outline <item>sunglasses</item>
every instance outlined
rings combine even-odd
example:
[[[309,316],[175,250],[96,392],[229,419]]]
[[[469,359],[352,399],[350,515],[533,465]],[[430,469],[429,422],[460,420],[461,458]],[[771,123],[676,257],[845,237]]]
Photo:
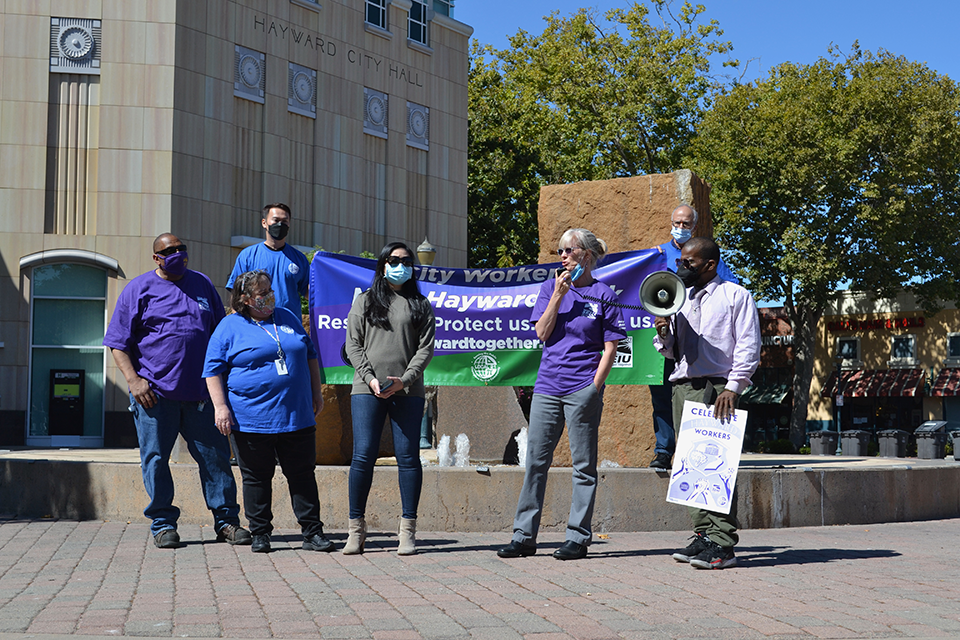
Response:
[[[183,244],[171,246],[164,249],[156,252],[158,255],[166,257],[175,254],[173,253],[187,252],[187,246]]]
[[[413,261],[412,257],[408,256],[403,257],[395,256],[391,256],[387,258],[386,263],[392,266],[396,266],[400,264],[407,266],[413,266]]]
[[[561,248],[557,250],[557,255],[562,256],[566,254],[568,255],[573,253],[576,250],[581,250],[581,247],[564,247],[566,248]]]

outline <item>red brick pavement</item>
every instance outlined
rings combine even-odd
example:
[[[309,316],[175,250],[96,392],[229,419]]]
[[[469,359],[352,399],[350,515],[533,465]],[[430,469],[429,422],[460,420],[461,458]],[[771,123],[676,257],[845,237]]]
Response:
[[[722,639],[960,637],[960,574],[956,565],[960,520],[854,526],[744,531],[738,551],[740,567],[719,571],[699,571],[670,559],[669,553],[686,544],[687,532],[612,533],[596,541],[585,561],[559,562],[548,554],[562,542],[560,534],[544,534],[538,556],[507,561],[496,558],[495,549],[509,541],[508,533],[419,533],[419,555],[402,558],[395,556],[396,534],[373,532],[362,557],[301,551],[296,531],[275,532],[274,553],[263,555],[216,541],[211,527],[185,526],[179,530],[186,546],[176,550],[155,549],[146,524],[0,520],[0,640],[33,635],[271,638],[305,638],[539,640],[718,638]],[[334,532],[333,538],[342,546],[343,532]]]

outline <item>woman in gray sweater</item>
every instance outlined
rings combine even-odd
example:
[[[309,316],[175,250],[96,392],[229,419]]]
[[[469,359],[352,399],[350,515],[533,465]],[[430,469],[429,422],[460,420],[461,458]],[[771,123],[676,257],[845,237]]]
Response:
[[[422,470],[419,457],[419,436],[424,407],[423,372],[433,355],[435,327],[433,308],[419,290],[413,275],[413,254],[404,243],[396,242],[386,245],[380,253],[371,287],[355,299],[348,317],[346,352],[355,371],[351,400],[354,445],[349,477],[349,515],[348,538],[343,554],[358,554],[363,552],[366,531],[365,510],[385,419],[389,414],[397,463],[402,510],[399,529],[398,555],[414,555],[417,511],[422,485]]]

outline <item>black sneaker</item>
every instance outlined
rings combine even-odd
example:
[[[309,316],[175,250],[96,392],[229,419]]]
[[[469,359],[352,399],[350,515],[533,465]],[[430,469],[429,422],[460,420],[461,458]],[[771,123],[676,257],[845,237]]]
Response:
[[[651,462],[649,466],[650,468],[657,469],[669,470],[672,468],[671,455],[664,453],[657,453],[655,457]]]
[[[217,542],[225,541],[232,545],[250,545],[252,541],[251,534],[245,529],[237,525],[229,524],[225,524],[217,533]]]
[[[735,566],[737,565],[737,560],[732,547],[723,547],[707,539],[708,548],[690,560],[690,564],[697,569],[722,569]]]
[[[181,545],[179,534],[175,529],[169,528],[167,529],[163,529],[154,536],[154,541],[157,548],[165,549],[174,548],[179,548]]]
[[[335,544],[326,537],[322,531],[320,533],[305,537],[302,545],[302,549],[321,552],[331,552],[335,550]]]
[[[269,553],[271,550],[270,536],[263,534],[254,534],[252,537],[252,546],[251,551],[255,553]]]
[[[682,550],[672,554],[672,557],[679,562],[685,562],[690,563],[692,559],[705,550],[708,546],[708,540],[701,532],[695,532],[691,539],[690,544]]]

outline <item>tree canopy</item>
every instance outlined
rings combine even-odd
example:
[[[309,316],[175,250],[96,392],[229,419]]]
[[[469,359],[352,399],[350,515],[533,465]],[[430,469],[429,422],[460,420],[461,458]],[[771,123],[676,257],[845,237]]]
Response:
[[[755,295],[768,299],[783,298],[796,335],[796,367],[791,437],[798,445],[803,437],[812,371],[813,335],[826,305],[842,285],[887,296],[904,289],[913,291],[928,311],[936,311],[944,300],[960,300],[960,246],[957,235],[960,198],[960,92],[955,82],[917,62],[883,51],[865,52],[855,43],[847,56],[834,49],[811,65],[780,64],[764,80],[726,88],[705,114],[690,150],[690,166],[712,184],[711,205],[718,237]]]
[[[504,266],[536,260],[536,212],[540,186],[673,171],[679,169],[716,82],[709,76],[709,56],[731,51],[717,22],[700,19],[705,7],[685,1],[674,14],[672,0],[651,0],[650,6],[634,2],[628,8],[609,11],[601,19],[594,10],[582,9],[567,18],[555,12],[547,18],[545,31],[536,37],[521,30],[511,38],[511,48],[501,51],[474,43],[471,51],[469,79],[469,181],[468,194],[470,261],[475,266]]]

